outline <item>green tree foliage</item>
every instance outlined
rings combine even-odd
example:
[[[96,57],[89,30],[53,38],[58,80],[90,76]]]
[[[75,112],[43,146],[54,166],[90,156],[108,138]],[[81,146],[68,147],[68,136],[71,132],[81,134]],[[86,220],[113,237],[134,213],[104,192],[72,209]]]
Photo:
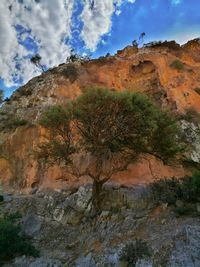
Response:
[[[44,72],[45,71],[45,67],[41,64],[42,57],[38,54],[36,54],[36,55],[30,58],[31,63],[33,63],[33,64]]]
[[[39,151],[37,151],[37,156],[39,159],[43,159],[47,162],[51,164],[56,163],[58,164],[64,161],[66,165],[70,165],[71,167],[72,161],[71,157],[75,151],[75,145],[72,134],[72,130],[71,126],[72,116],[71,111],[61,106],[54,106],[47,111],[43,114],[40,120],[41,125],[49,130],[47,139],[50,139],[39,146]]]
[[[179,133],[176,120],[171,118],[171,115],[166,112],[161,111],[143,94],[128,92],[115,92],[105,89],[100,88],[89,90],[79,97],[66,107],[57,106],[50,109],[43,115],[40,121],[41,125],[48,129],[48,137],[46,142],[41,145],[37,157],[59,163],[63,161],[74,171],[74,166],[72,158],[75,153],[84,153],[92,159],[92,168],[88,167],[84,173],[88,175],[93,179],[93,197],[96,208],[99,204],[98,201],[104,183],[109,180],[114,173],[125,170],[129,163],[133,162],[141,153],[150,153],[163,159],[168,159],[177,154],[181,150],[177,140]]]
[[[34,256],[38,256],[38,252],[37,251],[21,233],[21,230],[19,224],[16,224],[15,220],[16,219],[13,217],[8,218],[0,219],[0,266],[1,266],[5,263],[12,260],[13,259],[18,256],[25,255]]]

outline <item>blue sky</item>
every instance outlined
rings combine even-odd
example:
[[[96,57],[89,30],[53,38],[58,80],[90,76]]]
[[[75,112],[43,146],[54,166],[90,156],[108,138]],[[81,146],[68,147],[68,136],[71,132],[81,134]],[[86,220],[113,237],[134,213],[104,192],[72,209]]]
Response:
[[[144,40],[145,43],[155,40],[170,40],[175,39],[178,43],[183,43],[190,39],[200,37],[200,0],[36,0],[0,0],[0,88],[5,89],[5,95],[9,96],[13,90],[41,72],[30,63],[30,57],[38,52],[42,57],[42,62],[47,68],[55,66],[65,61],[69,55],[72,48],[79,53],[89,53],[94,57],[98,57],[107,53],[115,54],[116,50],[123,48],[134,40],[138,38],[141,32],[147,33]]]

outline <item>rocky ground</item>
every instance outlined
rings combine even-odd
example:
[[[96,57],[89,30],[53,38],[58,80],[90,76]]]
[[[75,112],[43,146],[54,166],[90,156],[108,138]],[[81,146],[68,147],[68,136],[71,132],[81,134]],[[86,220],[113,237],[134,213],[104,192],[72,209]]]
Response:
[[[11,263],[3,266],[6,267],[59,267],[63,266],[76,267],[107,267],[116,266],[121,267],[130,266],[127,261],[120,261],[120,253],[126,245],[138,239],[145,241],[150,252],[150,256],[137,260],[136,267],[200,267],[200,218],[197,211],[194,215],[179,216],[166,204],[157,205],[153,199],[148,186],[140,186],[133,188],[114,188],[106,187],[103,196],[101,214],[95,218],[91,216],[91,185],[81,186],[77,191],[56,192],[56,191],[37,192],[31,195],[10,195],[4,194],[4,200],[0,206],[1,215],[12,214],[17,212],[21,214],[22,230],[32,241],[35,246],[40,252],[40,258],[29,258],[24,256],[17,258]]]

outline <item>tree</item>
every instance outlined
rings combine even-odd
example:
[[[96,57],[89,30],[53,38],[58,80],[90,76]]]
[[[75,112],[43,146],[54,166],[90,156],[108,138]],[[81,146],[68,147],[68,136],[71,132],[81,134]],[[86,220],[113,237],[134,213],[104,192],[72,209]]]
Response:
[[[4,103],[3,102],[4,94],[4,92],[1,88],[0,91],[0,104]]]
[[[137,47],[138,47],[138,43],[137,40],[133,40],[132,42],[132,46]]]
[[[125,170],[129,163],[133,162],[142,153],[150,153],[163,159],[175,156],[180,150],[180,146],[177,141],[179,133],[175,118],[171,119],[169,114],[160,110],[144,95],[138,93],[124,92],[114,92],[110,90],[102,89],[89,90],[72,102],[67,107],[57,106],[53,107],[43,114],[40,122],[43,127],[47,128],[48,132],[47,140],[40,145],[37,155],[41,159],[45,159],[51,163],[59,163],[64,162],[70,171],[77,176],[86,175],[90,176],[93,181],[93,205],[96,210],[100,209],[101,194],[103,185],[106,182],[116,173],[120,171]],[[83,154],[90,159],[92,163],[87,166],[83,174],[77,169],[72,158],[78,154]],[[167,142],[158,140],[158,137]]]
[[[32,62],[36,67],[40,68],[43,72],[45,71],[45,67],[41,64],[42,57],[38,54],[34,55],[36,56],[31,57],[30,62],[31,60],[31,64]]]
[[[143,44],[144,40],[144,38],[146,35],[146,33],[144,32],[142,32],[139,37],[139,44]]]

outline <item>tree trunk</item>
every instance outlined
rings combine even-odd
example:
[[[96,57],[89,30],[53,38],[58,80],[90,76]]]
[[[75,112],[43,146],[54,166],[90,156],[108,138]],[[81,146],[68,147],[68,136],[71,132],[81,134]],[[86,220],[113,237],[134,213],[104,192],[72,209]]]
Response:
[[[95,213],[97,213],[98,214],[101,210],[101,195],[102,191],[103,183],[102,181],[98,181],[94,180],[93,185],[92,198],[92,202]]]

